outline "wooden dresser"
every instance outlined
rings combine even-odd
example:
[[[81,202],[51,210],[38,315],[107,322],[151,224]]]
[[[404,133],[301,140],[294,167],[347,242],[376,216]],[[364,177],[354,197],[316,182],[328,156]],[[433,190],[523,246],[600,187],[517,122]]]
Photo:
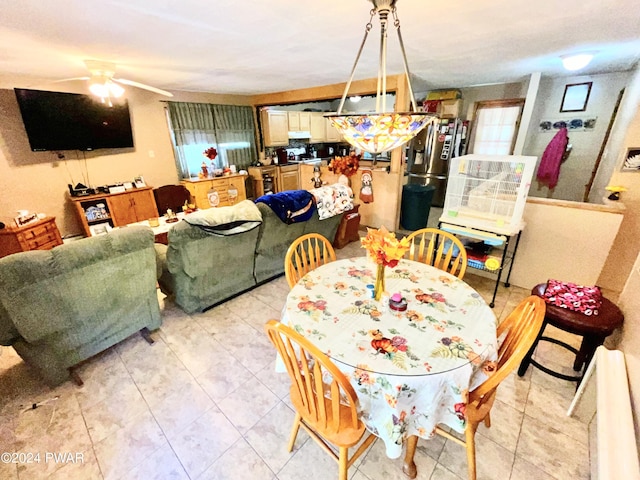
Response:
[[[33,250],[48,250],[63,243],[61,236],[55,222],[55,217],[45,217],[45,218],[21,227],[13,226],[8,226],[0,231],[0,258],[15,253]]]
[[[209,193],[214,190],[217,194],[218,206],[227,206],[232,205],[246,199],[245,181],[247,174],[230,174],[232,175],[203,179],[196,179],[182,180],[181,184],[187,188],[197,208],[202,209],[206,209],[211,208],[209,197]],[[215,201],[215,195],[212,200]]]

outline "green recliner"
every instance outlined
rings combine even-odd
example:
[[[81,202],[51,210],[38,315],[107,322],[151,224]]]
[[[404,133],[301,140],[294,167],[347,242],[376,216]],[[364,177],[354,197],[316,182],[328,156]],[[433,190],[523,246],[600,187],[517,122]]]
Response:
[[[75,241],[47,251],[33,251],[15,254],[0,259],[0,344],[13,347],[22,358],[36,369],[48,384],[55,386],[69,378],[69,368],[119,342],[145,327],[153,331],[162,325],[156,289],[156,265],[153,230],[146,227],[128,227],[115,230],[107,234]]]

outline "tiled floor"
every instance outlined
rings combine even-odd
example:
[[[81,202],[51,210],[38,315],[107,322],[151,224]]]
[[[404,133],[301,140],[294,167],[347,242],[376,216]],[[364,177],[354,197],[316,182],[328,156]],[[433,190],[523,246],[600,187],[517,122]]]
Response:
[[[289,288],[282,277],[206,312],[187,316],[169,301],[163,300],[163,327],[153,335],[158,342],[150,346],[137,334],[84,364],[79,371],[85,383],[82,388],[68,382],[53,390],[44,386],[11,348],[2,347],[0,358],[0,452],[41,453],[40,463],[13,464],[0,462],[0,479],[150,479],[335,480],[338,466],[301,430],[293,454],[285,451],[293,415],[288,399],[288,377],[274,372],[275,352],[261,328],[269,318],[278,318]],[[565,416],[576,386],[557,380],[531,368],[522,379],[513,374],[501,385],[492,414],[492,428],[480,427],[477,437],[479,479],[512,480],[576,480],[589,478],[587,425]],[[466,459],[464,449],[439,437],[420,441],[416,457],[420,479],[466,479]],[[350,472],[352,480],[403,479],[400,460],[387,459],[382,442],[378,440]],[[528,293],[523,288],[500,288],[495,309],[496,316],[503,317]],[[536,355],[546,363],[570,365],[571,361],[561,348],[542,343]],[[492,281],[469,274],[464,278],[487,298],[492,289]],[[45,452],[81,454],[83,462],[54,462]],[[363,254],[357,243],[338,251],[340,258]],[[34,410],[27,406],[44,400],[45,404]]]

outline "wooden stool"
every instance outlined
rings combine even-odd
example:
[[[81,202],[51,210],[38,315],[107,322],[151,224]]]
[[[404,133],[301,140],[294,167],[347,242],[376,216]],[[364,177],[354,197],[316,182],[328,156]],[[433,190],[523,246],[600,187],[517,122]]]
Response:
[[[519,366],[518,375],[523,376],[530,364],[555,377],[570,381],[580,382],[582,375],[576,376],[565,375],[551,370],[531,358],[539,340],[544,340],[562,346],[576,354],[573,369],[578,372],[589,363],[597,347],[603,344],[605,338],[623,323],[624,315],[618,307],[606,298],[602,297],[602,304],[599,310],[599,314],[595,316],[589,316],[582,313],[559,307],[554,305],[546,304],[546,312],[543,326],[536,340]],[[552,325],[564,331],[584,337],[579,350],[559,340],[542,335],[547,324]],[[537,284],[530,293],[543,298],[547,283]]]

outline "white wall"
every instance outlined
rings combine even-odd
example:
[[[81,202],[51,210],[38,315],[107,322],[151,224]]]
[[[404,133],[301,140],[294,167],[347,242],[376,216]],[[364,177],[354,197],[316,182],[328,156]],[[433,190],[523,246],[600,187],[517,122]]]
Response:
[[[625,316],[622,332],[621,341],[617,347],[625,353],[625,361],[627,365],[627,372],[631,391],[632,409],[634,413],[634,421],[638,451],[640,455],[640,419],[639,415],[640,409],[640,297],[638,293],[640,289],[640,255],[638,255],[619,299],[618,303]]]
[[[606,259],[606,254],[611,248],[623,218],[623,213],[603,206],[543,199],[529,199],[526,204],[523,216],[526,226],[522,233],[519,248],[514,261],[514,265],[510,282],[524,288],[530,288],[551,278],[566,281],[590,285],[596,284]]]
[[[598,117],[594,131],[569,131],[569,141],[573,149],[568,159],[562,164],[558,184],[551,193],[547,186],[541,186],[534,180],[528,195],[583,202],[585,187],[589,180],[599,152],[620,90],[624,88],[629,78],[628,71],[608,74],[555,78],[543,77],[540,83],[536,104],[524,148],[523,154],[536,156],[540,159],[546,147],[558,130],[540,132],[539,125],[541,121],[570,120],[576,118]],[[573,113],[559,113],[566,84],[593,82],[586,111]]]

